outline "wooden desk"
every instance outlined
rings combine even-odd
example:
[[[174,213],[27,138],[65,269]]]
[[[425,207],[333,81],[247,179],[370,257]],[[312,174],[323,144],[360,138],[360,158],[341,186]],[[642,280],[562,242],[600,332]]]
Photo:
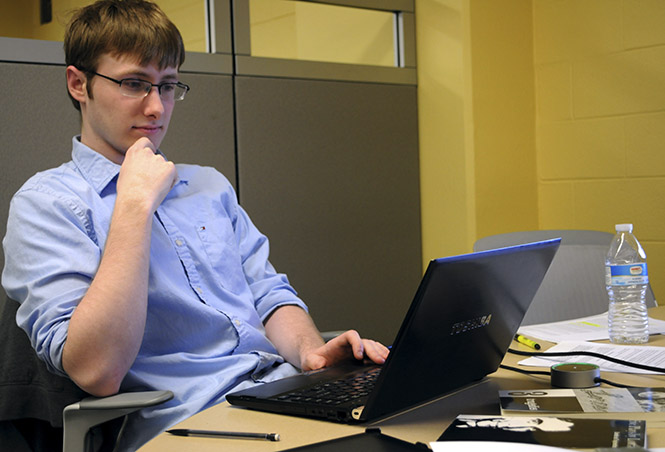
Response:
[[[384,420],[362,425],[347,425],[255,411],[234,407],[223,403],[202,412],[178,424],[178,428],[279,433],[282,441],[276,442],[254,440],[178,437],[163,433],[141,448],[142,452],[167,452],[171,451],[186,452],[201,452],[217,450],[278,451],[312,443],[363,432],[366,427],[378,427],[386,434],[412,442],[419,441],[425,443],[436,440],[457,414],[500,414],[497,390],[504,389],[550,388],[548,376],[530,376],[501,369],[472,387]],[[643,375],[611,373],[606,378],[618,383],[649,387],[665,387],[665,375]],[[648,444],[652,447],[665,447],[665,412],[662,420],[648,419]],[[653,318],[665,319],[665,306],[651,309],[650,314]],[[504,364],[515,366],[524,357],[508,354],[504,360]],[[665,336],[652,336],[648,345],[665,346]],[[513,343],[512,348],[530,350],[524,345]],[[637,416],[629,414],[623,417]]]

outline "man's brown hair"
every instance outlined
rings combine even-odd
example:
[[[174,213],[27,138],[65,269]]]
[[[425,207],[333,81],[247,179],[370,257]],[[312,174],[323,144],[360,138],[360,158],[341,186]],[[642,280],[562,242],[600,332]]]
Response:
[[[91,76],[90,71],[96,71],[100,56],[107,53],[115,57],[127,56],[136,58],[140,65],[155,64],[160,70],[169,67],[179,68],[185,60],[184,45],[180,33],[176,27],[156,4],[145,0],[100,0],[76,11],[66,27],[64,41],[65,61],[67,65],[72,65]],[[80,110],[79,102],[71,98],[76,109]]]

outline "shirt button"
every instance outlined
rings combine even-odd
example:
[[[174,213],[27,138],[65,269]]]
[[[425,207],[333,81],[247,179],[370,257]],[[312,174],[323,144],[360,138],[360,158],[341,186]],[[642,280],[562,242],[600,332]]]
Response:
[[[183,245],[183,241],[179,239],[175,239],[177,240],[175,242],[177,246],[181,246]]]
[[[235,325],[239,327],[240,325],[241,327],[242,322],[240,320],[236,319],[237,320],[234,320]]]
[[[201,294],[203,291],[201,287],[196,287],[196,291]]]

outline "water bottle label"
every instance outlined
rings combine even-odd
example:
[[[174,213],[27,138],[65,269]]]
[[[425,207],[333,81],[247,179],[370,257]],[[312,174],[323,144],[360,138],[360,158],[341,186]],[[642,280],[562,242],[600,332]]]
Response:
[[[606,267],[606,285],[631,285],[648,284],[649,280],[647,267],[646,263],[634,263],[636,264],[620,265],[612,265]]]

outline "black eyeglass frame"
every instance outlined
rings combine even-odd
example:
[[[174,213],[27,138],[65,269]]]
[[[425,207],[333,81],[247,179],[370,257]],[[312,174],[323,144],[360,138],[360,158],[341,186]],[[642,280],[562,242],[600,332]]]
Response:
[[[143,96],[135,96],[129,95],[121,91],[121,93],[127,97],[138,98],[144,98],[149,94],[153,87],[157,87],[161,99],[162,97],[162,87],[170,85],[172,86],[176,86],[183,90],[182,94],[177,99],[174,95],[173,101],[178,101],[183,100],[185,96],[190,89],[188,85],[179,81],[173,82],[165,82],[158,84],[154,84],[146,80],[135,78],[127,78],[119,80],[113,78],[90,70],[80,69],[84,72],[92,74],[103,78],[118,84],[122,89],[123,83],[133,81],[145,84],[146,88],[150,85],[149,89],[145,89]]]

